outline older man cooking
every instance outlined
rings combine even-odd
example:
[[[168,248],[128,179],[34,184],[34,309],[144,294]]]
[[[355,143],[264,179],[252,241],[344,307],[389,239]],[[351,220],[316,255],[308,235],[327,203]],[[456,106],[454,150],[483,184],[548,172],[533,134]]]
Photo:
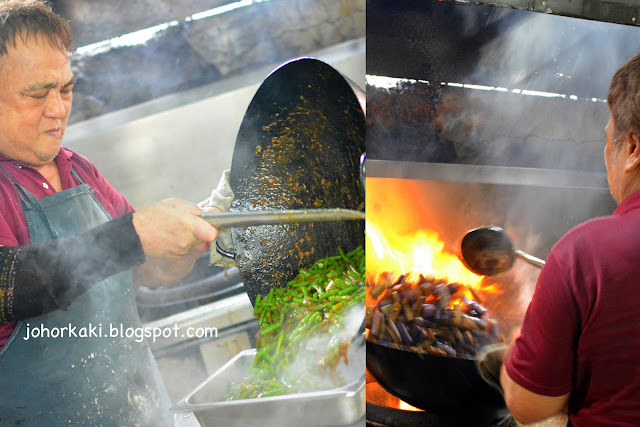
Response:
[[[593,219],[569,231],[553,248],[539,277],[533,298],[528,308],[520,336],[516,339],[502,368],[500,378],[507,406],[518,421],[528,423],[547,418],[566,408],[571,426],[640,426],[640,368],[638,362],[640,347],[640,205],[640,54],[624,64],[612,77],[607,100],[612,115],[606,127],[605,158],[610,191],[619,205],[612,216]]]
[[[72,45],[68,23],[50,11],[50,6],[35,0],[7,0],[0,3],[0,211],[0,391],[0,425],[167,425],[173,423],[168,408],[170,403],[153,357],[146,343],[122,336],[46,337],[26,340],[25,332],[29,326],[56,330],[95,327],[140,328],[132,282],[154,285],[173,282],[186,275],[197,258],[217,236],[217,230],[199,217],[202,212],[196,205],[179,200],[167,200],[136,212],[122,195],[117,192],[87,159],[61,146],[71,107],[75,77],[70,69],[68,51]]]

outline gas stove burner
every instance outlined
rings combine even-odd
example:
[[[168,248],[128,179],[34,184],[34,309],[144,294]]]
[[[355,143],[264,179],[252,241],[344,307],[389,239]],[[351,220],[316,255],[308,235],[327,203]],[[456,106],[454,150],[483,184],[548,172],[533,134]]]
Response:
[[[370,402],[366,402],[366,425],[376,427],[420,427],[424,426],[435,427],[446,427],[468,425],[476,425],[468,417],[462,418],[455,415],[446,416],[433,414],[421,411],[408,411],[374,404]],[[486,427],[516,427],[516,423],[512,416],[508,415],[502,419],[488,425]]]
[[[412,407],[387,391],[367,372],[366,390],[367,394],[366,409],[366,425],[376,427],[420,427],[424,426],[433,427],[467,426],[472,425],[480,427],[513,427],[517,425],[510,413],[502,416],[485,423],[486,414],[479,414],[474,420],[474,414],[464,410],[465,402],[460,402],[461,411],[451,414],[435,414]]]

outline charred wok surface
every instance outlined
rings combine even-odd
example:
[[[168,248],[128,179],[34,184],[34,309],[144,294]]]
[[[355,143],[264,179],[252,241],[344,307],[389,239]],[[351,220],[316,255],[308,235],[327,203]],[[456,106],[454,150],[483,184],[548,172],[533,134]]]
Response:
[[[270,75],[261,86],[249,106],[238,134],[232,162],[230,182],[236,196],[231,211],[239,211],[291,209],[332,208],[364,209],[364,197],[360,182],[359,158],[364,151],[364,114],[352,89],[342,76],[327,64],[308,58],[287,63]],[[254,303],[257,295],[267,296],[271,287],[282,287],[297,274],[300,268],[308,268],[315,260],[334,254],[338,245],[348,252],[364,244],[364,223],[351,221],[345,222],[249,227],[232,229],[238,266],[250,299]]]

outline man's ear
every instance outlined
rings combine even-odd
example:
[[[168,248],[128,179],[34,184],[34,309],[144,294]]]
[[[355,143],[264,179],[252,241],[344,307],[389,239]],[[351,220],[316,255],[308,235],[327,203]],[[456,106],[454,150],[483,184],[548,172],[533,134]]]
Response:
[[[640,136],[637,132],[632,130],[627,135],[625,139],[625,152],[626,156],[625,167],[625,172],[630,172],[639,168],[640,164]]]

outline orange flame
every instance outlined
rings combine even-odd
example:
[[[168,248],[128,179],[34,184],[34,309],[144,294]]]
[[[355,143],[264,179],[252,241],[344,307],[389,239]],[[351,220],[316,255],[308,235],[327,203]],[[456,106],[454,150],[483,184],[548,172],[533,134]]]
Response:
[[[405,402],[401,400],[399,402],[398,409],[406,411],[422,411],[422,410],[413,406],[412,406]]]
[[[455,254],[445,251],[445,243],[438,233],[425,225],[425,221],[416,221],[417,212],[425,212],[426,206],[412,206],[404,210],[397,207],[407,205],[406,200],[400,202],[393,200],[401,188],[405,191],[412,192],[411,184],[401,180],[373,179],[367,178],[367,192],[371,193],[395,206],[391,215],[389,211],[378,207],[371,209],[367,208],[366,235],[366,260],[367,282],[376,284],[379,273],[393,273],[395,279],[404,274],[410,274],[409,282],[417,280],[419,275],[430,276],[451,283],[460,283],[471,288],[478,294],[502,294],[500,287],[497,283],[485,283],[484,277],[471,272]],[[367,202],[374,204],[367,196]]]
[[[447,280],[447,281],[479,286],[482,281],[483,277],[469,271],[455,255],[443,251],[444,243],[435,231],[425,230],[417,230],[414,235],[404,236],[396,235],[392,229],[383,234],[370,220],[366,222],[367,237],[366,258],[367,271],[374,272],[391,272],[398,276],[409,272],[416,275],[433,276]]]

